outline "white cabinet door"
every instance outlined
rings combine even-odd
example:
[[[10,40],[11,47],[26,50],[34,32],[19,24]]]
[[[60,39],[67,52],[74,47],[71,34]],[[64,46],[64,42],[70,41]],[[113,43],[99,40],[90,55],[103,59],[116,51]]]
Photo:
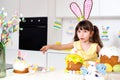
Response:
[[[72,2],[76,2],[80,7],[83,14],[83,6],[84,0],[56,0],[56,17],[75,17],[75,16],[70,9],[70,3]],[[99,0],[93,0],[93,6],[91,14],[91,16],[98,16],[99,14]]]
[[[65,58],[67,54],[68,53],[56,53],[52,52],[54,53],[50,52],[52,53],[48,53],[47,63],[46,63],[48,68],[53,67],[58,70],[59,69],[60,70],[64,70],[66,66],[65,62]]]
[[[71,2],[75,2],[80,3],[82,2],[79,0],[56,0],[56,17],[74,17],[74,14],[71,12],[70,7],[69,7]]]
[[[100,14],[100,9],[99,8],[100,4],[100,0],[93,0],[93,5],[92,10],[90,16],[94,16],[92,17],[96,16],[99,16]]]
[[[120,16],[120,0],[100,0],[100,15],[103,16]]]
[[[48,0],[20,0],[20,11],[23,15],[23,17],[30,17],[43,16],[47,16],[48,2]]]

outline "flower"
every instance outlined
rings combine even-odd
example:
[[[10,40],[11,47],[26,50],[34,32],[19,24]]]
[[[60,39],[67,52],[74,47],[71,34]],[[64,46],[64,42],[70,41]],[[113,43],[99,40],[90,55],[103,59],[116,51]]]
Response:
[[[13,16],[12,16],[10,20],[7,21],[6,19],[7,15],[7,12],[4,11],[4,8],[2,8],[2,10],[0,12],[0,30],[1,38],[1,42],[4,42],[2,43],[7,44],[11,38],[12,34],[12,33],[16,32],[19,28],[19,24],[20,20],[18,14],[18,12],[15,12]]]

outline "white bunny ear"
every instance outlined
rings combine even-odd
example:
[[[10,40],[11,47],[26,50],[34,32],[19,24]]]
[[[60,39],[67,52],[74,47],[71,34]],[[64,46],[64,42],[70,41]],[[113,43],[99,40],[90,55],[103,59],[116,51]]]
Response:
[[[22,57],[24,60],[27,55],[27,53],[23,53]]]
[[[92,8],[93,4],[93,1],[91,0],[85,0],[84,3],[84,9],[83,10],[84,14],[84,18],[87,19],[89,18]]]
[[[76,2],[72,2],[70,5],[70,8],[71,10],[78,19],[80,19],[82,17],[82,13],[80,7],[79,6]]]

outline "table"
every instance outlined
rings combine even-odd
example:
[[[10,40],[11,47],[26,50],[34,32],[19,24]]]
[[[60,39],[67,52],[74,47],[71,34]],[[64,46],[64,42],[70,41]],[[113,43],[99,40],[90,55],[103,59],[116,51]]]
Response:
[[[19,74],[12,73],[14,72],[12,71],[14,70],[10,69],[8,70],[7,71],[7,76],[5,78],[1,78],[0,80],[83,80],[83,76],[79,74],[77,74],[65,73],[64,70],[57,70],[45,72],[38,71],[34,73]],[[119,80],[120,78],[120,73],[115,72],[117,73],[113,72],[111,73],[107,73],[106,76],[107,79],[105,80]]]

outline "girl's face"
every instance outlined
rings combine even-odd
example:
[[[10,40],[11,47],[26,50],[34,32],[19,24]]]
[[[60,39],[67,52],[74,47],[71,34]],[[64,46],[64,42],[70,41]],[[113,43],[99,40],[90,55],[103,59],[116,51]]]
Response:
[[[77,35],[80,41],[84,42],[88,42],[91,36],[91,32],[87,30],[83,29],[82,30],[80,29],[77,30]]]

